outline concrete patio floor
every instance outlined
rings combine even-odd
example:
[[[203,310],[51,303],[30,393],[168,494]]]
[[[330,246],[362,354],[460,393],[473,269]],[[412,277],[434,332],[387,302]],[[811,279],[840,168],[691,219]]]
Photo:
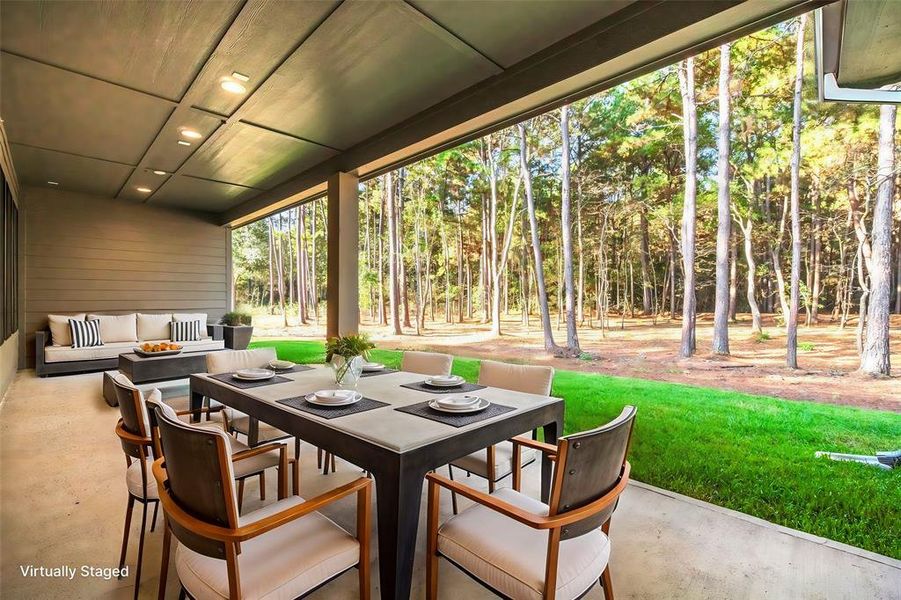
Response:
[[[20,572],[23,565],[115,567],[120,547],[126,499],[123,455],[113,429],[119,413],[100,399],[100,374],[39,379],[30,371],[22,371],[0,406],[0,597],[9,598],[131,598],[134,580],[27,578]],[[613,520],[611,569],[617,598],[674,598],[901,599],[901,562],[848,546],[778,526],[739,513],[635,482],[625,493]],[[361,475],[354,466],[339,461],[337,474],[323,476],[316,471],[315,450],[305,445],[302,466],[302,495],[310,497]],[[447,598],[489,598],[494,596],[442,560],[439,594]],[[140,597],[156,598],[162,535],[160,529],[147,535]],[[357,598],[356,573],[348,573],[310,596],[317,599]],[[421,522],[412,598],[424,598],[424,514]],[[355,500],[349,497],[324,513],[353,532]],[[526,469],[524,491],[534,495],[538,486],[538,469],[533,465]],[[133,568],[136,556],[140,512],[135,513],[128,562]],[[256,484],[249,482],[245,498],[245,512],[259,506]],[[167,597],[177,597],[178,586],[173,568],[170,573]],[[450,497],[442,503],[442,519],[450,515]],[[603,599],[603,591],[596,586],[586,598]],[[268,477],[270,499],[275,497],[275,477]],[[373,586],[378,598],[378,569],[374,569]],[[471,477],[467,482],[484,488],[484,481]]]

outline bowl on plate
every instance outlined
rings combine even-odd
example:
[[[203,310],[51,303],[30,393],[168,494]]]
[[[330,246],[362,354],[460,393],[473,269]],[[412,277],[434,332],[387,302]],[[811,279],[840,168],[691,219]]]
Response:
[[[319,402],[325,404],[338,404],[346,402],[354,398],[357,393],[353,390],[335,389],[333,390],[320,390],[313,393],[313,397]]]
[[[235,377],[246,380],[262,380],[274,377],[275,373],[269,369],[255,368],[250,368],[246,369],[241,369],[235,372]]]
[[[373,372],[380,371],[385,369],[385,365],[381,363],[375,362],[364,362],[362,366],[363,372]]]
[[[290,369],[296,366],[294,362],[286,360],[274,359],[269,362],[269,367],[275,370],[285,370]]]
[[[478,405],[481,399],[477,396],[458,394],[454,394],[435,399],[435,401],[441,408],[452,409],[467,409]]]
[[[436,376],[431,376],[425,379],[425,384],[436,387],[454,387],[462,385],[465,380],[461,377],[457,375],[440,375]]]

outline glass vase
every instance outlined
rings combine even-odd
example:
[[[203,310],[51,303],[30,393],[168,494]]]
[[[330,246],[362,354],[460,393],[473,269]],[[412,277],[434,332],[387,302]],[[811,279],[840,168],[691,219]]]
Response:
[[[331,365],[334,371],[336,384],[339,389],[356,389],[359,380],[361,375],[364,362],[362,356],[355,356],[348,359],[342,356],[335,355],[331,361]]]

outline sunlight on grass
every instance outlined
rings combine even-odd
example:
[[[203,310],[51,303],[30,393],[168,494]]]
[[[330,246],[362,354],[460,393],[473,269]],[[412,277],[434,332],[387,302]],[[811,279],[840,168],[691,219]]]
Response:
[[[566,401],[565,433],[590,429],[615,417],[626,403],[639,407],[630,459],[635,479],[796,529],[901,559],[901,471],[885,471],[853,463],[840,463],[813,457],[817,449],[867,454],[896,448],[901,438],[901,414],[781,399],[685,385],[557,370],[552,392]],[[324,362],[324,344],[312,341],[265,341],[252,345],[277,347],[279,358],[305,363]],[[455,358],[453,372],[473,382],[478,378],[479,360]],[[399,366],[402,352],[374,349],[372,358],[393,367]]]

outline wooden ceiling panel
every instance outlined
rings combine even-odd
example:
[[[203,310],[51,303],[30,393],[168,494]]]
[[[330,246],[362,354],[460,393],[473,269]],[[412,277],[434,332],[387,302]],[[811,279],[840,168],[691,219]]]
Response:
[[[0,77],[0,109],[10,141],[123,163],[136,164],[173,109],[169,102],[138,92],[3,53]]]
[[[336,148],[346,148],[383,130],[473,84],[499,72],[498,67],[452,36],[404,2],[344,2],[272,76],[249,101],[242,119]]]
[[[255,195],[260,191],[250,188],[178,175],[171,178],[149,200],[154,204],[165,205],[207,212],[221,212]]]
[[[336,151],[282,134],[260,129],[243,123],[236,123],[225,133],[193,155],[183,170],[184,174],[263,189],[267,189],[336,154]]]
[[[57,152],[13,143],[11,147],[15,168],[18,176],[23,183],[39,187],[49,187],[90,193],[110,197],[114,196],[131,172],[131,166]],[[51,186],[47,181],[55,181],[59,185]]]
[[[412,4],[435,21],[461,38],[501,65],[506,68],[619,10],[635,0],[610,0],[596,1],[574,0],[531,0],[524,2],[514,2],[507,0],[410,0]]]
[[[244,10],[234,28],[228,32],[196,82],[197,96],[191,99],[193,105],[219,114],[230,115],[248,96],[224,91],[219,84],[236,71],[250,78],[243,84],[250,95],[265,79],[335,8],[338,0],[322,0],[314,2],[255,2],[252,8]]]
[[[173,172],[179,168],[184,162],[204,144],[206,139],[213,135],[222,123],[221,119],[194,110],[180,111],[178,119],[173,115],[162,128],[147,153],[145,162],[149,168]],[[184,137],[180,132],[185,129],[196,131],[203,136],[199,139],[192,139]],[[180,141],[188,142],[191,146],[186,146],[178,143]]]
[[[37,0],[25,2],[3,2],[0,6],[0,34],[3,49],[98,78],[175,100],[179,99],[203,64],[216,42],[231,22],[242,3],[236,0],[208,2],[188,1],[168,1],[146,2],[111,0],[84,2]]]

